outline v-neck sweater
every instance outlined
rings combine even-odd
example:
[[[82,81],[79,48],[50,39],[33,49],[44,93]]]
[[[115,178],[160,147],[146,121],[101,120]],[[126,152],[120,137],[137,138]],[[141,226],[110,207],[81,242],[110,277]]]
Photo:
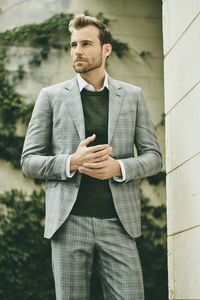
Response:
[[[100,218],[112,218],[117,216],[114,205],[113,200],[112,194],[110,189],[108,180],[102,180],[91,177],[83,174],[77,198],[74,206],[71,212],[72,215],[84,216]],[[86,137],[90,136],[94,133],[96,134],[96,138],[89,146],[108,143],[108,120],[109,98],[109,92],[107,88],[104,88],[104,90],[96,92],[90,91],[83,89],[81,92],[81,97],[84,116],[85,124],[85,129]]]

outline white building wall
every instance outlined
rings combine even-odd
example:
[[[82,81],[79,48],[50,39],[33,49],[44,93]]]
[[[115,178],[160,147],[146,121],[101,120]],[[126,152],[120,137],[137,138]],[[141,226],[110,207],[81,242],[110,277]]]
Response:
[[[200,43],[200,0],[163,0],[163,7],[164,65],[165,104],[166,122],[166,158],[167,180],[167,215],[168,223],[169,295],[169,299],[182,299],[186,300],[193,299],[200,300],[200,182],[199,178],[200,160],[200,137],[199,133],[200,125],[200,69],[199,65]]]

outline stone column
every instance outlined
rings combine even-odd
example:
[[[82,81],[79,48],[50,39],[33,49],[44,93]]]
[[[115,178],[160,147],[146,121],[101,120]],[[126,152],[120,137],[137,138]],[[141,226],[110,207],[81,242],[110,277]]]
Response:
[[[169,299],[200,299],[200,64],[200,0],[163,0],[163,25],[164,47],[164,72],[165,94],[166,132],[166,151],[167,187],[167,207],[168,229],[168,257],[169,279]]]

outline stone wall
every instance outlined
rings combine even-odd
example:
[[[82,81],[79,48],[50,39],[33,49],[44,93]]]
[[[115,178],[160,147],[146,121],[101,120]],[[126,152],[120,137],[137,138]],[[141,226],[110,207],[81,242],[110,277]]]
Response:
[[[168,0],[163,0],[163,9],[164,63],[165,101],[166,123],[166,146],[167,158],[166,162],[167,174],[167,215],[168,221],[169,283],[170,299],[200,299],[200,286],[199,282],[200,274],[200,191],[199,177],[200,157],[200,141],[199,137],[200,119],[200,103],[199,99],[200,89],[200,71],[199,64],[200,42],[199,38],[200,34],[200,0],[191,1],[185,0],[180,1]]]

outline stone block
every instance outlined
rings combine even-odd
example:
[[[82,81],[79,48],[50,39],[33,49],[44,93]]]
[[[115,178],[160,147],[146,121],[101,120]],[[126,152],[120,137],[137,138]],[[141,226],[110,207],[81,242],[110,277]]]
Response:
[[[200,91],[200,83],[166,116],[166,147],[168,155],[167,158],[167,172],[170,172],[199,153],[200,147],[199,131],[200,125],[200,117],[199,119],[200,105],[199,97]]]
[[[196,300],[200,300],[200,286],[199,282],[200,274],[200,238],[199,240],[200,232],[200,227],[198,227],[188,230],[176,235],[168,237],[169,264],[169,278],[170,286],[169,284],[170,292],[170,299]]]
[[[111,23],[110,26],[111,31],[115,34],[122,35],[125,37],[133,36],[137,37],[141,37],[146,38],[144,37],[153,38],[161,38],[162,36],[162,22],[161,18],[149,18],[135,17],[131,17],[123,15],[121,16],[115,16],[116,21]]]
[[[168,229],[168,235],[174,234],[193,227],[200,225],[200,188],[199,181],[200,159],[200,154],[199,154],[186,163],[167,175],[167,207]]]
[[[200,14],[197,19],[193,22],[193,26],[189,27],[188,29],[169,54],[165,57],[164,66],[165,90],[165,111],[166,113],[170,110],[199,82],[200,75],[199,60],[200,47],[200,43],[198,42],[200,34]]]
[[[121,74],[126,74],[132,76],[138,76],[138,73],[141,77],[158,78],[163,78],[163,68],[162,59],[158,58],[155,58],[150,55],[145,57],[142,57],[133,51],[128,52],[125,56],[121,58],[115,57],[117,56],[113,53],[111,57],[108,62],[108,67],[110,70],[114,68],[116,73],[116,65],[118,66],[117,71]]]
[[[175,290],[175,286],[174,269],[174,238],[173,236],[169,236],[167,239],[168,257],[168,286],[169,296],[169,300],[175,299],[174,296]]]
[[[161,15],[162,5],[162,1],[158,0],[147,0],[149,1],[143,0],[133,0],[131,1],[124,1],[125,3],[125,11],[127,15],[131,15],[134,17],[135,15],[149,18],[157,18]]]
[[[83,2],[83,1],[78,0],[74,0],[69,2],[69,9],[73,11],[76,11],[77,13],[82,12],[85,10],[89,10],[91,12],[105,12],[109,14],[120,15],[125,15],[134,17],[135,16],[151,18],[156,18],[160,17],[161,13],[161,1],[159,0],[148,0],[148,2],[145,0],[111,0],[107,1],[89,0]]]
[[[176,1],[172,0],[167,0],[163,2],[163,33],[165,38],[164,39],[164,53],[166,54],[174,45],[184,32],[191,24],[194,20],[198,14],[200,10],[200,1],[198,0],[191,0],[193,1],[187,0]]]

